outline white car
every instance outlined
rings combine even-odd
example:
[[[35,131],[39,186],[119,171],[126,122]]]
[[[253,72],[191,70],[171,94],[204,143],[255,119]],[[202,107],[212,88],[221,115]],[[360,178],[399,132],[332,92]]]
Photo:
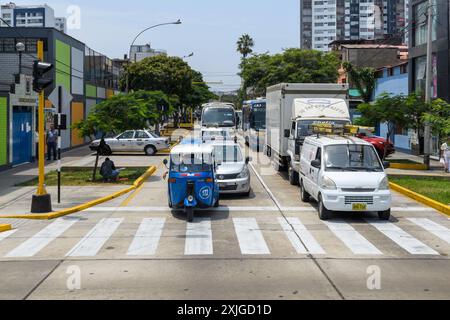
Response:
[[[233,139],[231,136],[229,131],[221,129],[213,128],[204,128],[201,130],[202,142],[205,143],[214,143],[220,141],[233,141]]]
[[[369,143],[356,137],[334,136],[315,136],[306,138],[301,151],[300,168],[300,176],[301,198],[305,203],[312,198],[319,202],[319,218],[327,221],[333,211],[344,212],[377,212],[381,220],[390,220],[392,198],[389,186],[388,178],[385,172],[385,167],[388,168],[388,163],[382,163],[374,147]]]
[[[170,142],[169,138],[162,138],[158,136],[154,133],[150,131],[146,130],[131,130],[123,133],[113,138],[105,139],[106,144],[111,148],[111,152],[144,152],[148,155],[151,156],[155,155],[158,151],[164,150],[170,148]],[[90,146],[90,150],[96,151],[100,144],[100,140],[94,140]]]
[[[241,148],[237,143],[227,141],[223,142],[219,142],[213,145],[217,167],[216,172],[221,194],[241,194],[246,196],[250,196],[251,188],[251,184],[250,173],[248,165],[251,160],[250,158],[245,158]]]

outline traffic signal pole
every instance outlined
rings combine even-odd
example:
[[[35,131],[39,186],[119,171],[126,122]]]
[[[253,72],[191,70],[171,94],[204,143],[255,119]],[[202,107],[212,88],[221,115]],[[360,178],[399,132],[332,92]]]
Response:
[[[44,110],[44,103],[45,105],[44,96],[44,90],[39,91],[38,108],[38,132],[39,136],[38,161],[38,182],[39,180],[37,194],[33,196],[32,200],[31,213],[47,213],[52,211],[51,198],[47,192],[45,188],[45,143]],[[38,59],[43,62],[44,59],[44,46],[43,41],[39,40],[38,43]]]

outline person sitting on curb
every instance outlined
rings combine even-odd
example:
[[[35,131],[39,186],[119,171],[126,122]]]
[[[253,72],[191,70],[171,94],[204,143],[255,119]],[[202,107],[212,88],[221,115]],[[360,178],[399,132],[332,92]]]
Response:
[[[119,177],[120,171],[116,169],[114,162],[112,161],[108,158],[107,157],[101,166],[100,173],[102,177],[103,177],[105,181],[117,181],[118,177]]]

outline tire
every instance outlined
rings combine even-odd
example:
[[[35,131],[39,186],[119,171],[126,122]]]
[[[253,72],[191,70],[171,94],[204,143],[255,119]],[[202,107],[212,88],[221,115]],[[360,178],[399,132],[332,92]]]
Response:
[[[193,222],[194,218],[194,209],[191,207],[187,207],[185,210],[188,223],[189,222]]]
[[[145,151],[146,155],[149,156],[154,156],[157,152],[156,148],[153,146],[147,146],[144,151]]]
[[[173,207],[172,203],[169,197],[168,201],[168,205],[171,210]]]
[[[329,220],[331,215],[331,211],[327,209],[326,208],[323,203],[322,197],[323,196],[319,195],[319,200],[318,202],[319,206],[318,211],[319,209],[319,216],[320,220],[324,221]]]
[[[246,198],[250,197],[251,191],[249,191],[247,192],[242,194],[243,197],[248,197]]]
[[[383,221],[389,221],[391,216],[391,210],[389,209],[390,210],[378,212],[379,219]]]
[[[299,183],[299,174],[296,172],[294,170],[292,166],[292,162],[289,162],[288,169],[288,171],[289,181],[291,185],[298,185]]]
[[[300,181],[300,188],[301,198],[302,202],[306,203],[310,202],[310,198],[311,198],[310,194],[304,189],[303,183],[304,182]]]
[[[220,205],[220,199],[218,199],[214,205],[215,208],[218,208]]]

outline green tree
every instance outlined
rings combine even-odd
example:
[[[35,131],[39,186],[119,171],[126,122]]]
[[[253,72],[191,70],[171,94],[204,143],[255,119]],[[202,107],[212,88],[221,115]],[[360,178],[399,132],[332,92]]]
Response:
[[[250,55],[253,52],[253,48],[255,44],[255,43],[253,39],[250,35],[246,34],[244,34],[238,39],[237,44],[237,51],[242,55],[242,59],[245,60],[249,54]]]
[[[337,83],[339,62],[336,55],[332,53],[325,53],[313,50],[305,50],[293,48],[287,49],[282,53],[273,55],[266,53],[252,56],[241,63],[241,70],[240,75],[243,79],[245,84],[244,87],[253,87],[255,91],[255,95],[261,96],[265,95],[267,87],[283,82],[292,83]]]
[[[445,101],[441,99],[437,99],[432,102],[429,111],[425,113],[423,117],[423,121],[430,123],[432,128],[433,134],[440,137],[442,143],[450,136],[450,104]]]
[[[344,62],[343,67],[348,74],[350,82],[358,89],[364,102],[367,103],[371,101],[375,90],[376,84],[376,72],[374,68],[365,67],[361,68],[357,68],[348,62]]]

